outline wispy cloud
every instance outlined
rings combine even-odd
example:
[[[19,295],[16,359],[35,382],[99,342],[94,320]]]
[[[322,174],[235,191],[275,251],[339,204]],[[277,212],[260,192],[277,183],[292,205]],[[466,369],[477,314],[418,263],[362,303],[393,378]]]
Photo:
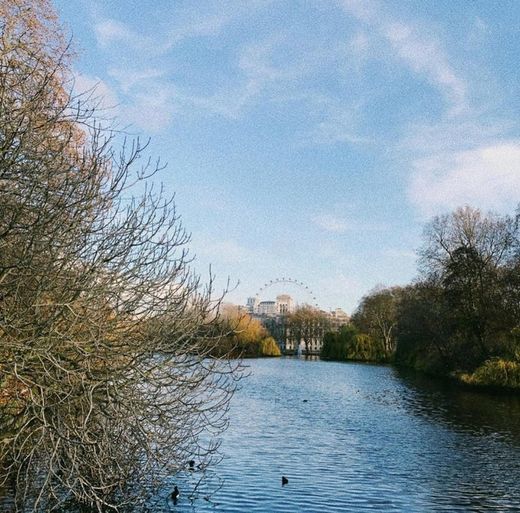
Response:
[[[151,67],[143,67],[139,69],[131,68],[113,67],[108,70],[109,75],[117,85],[120,96],[124,99],[125,107],[120,114],[126,124],[150,132],[159,132],[171,124],[175,115],[180,109],[178,104],[175,100],[176,90],[174,86],[168,78],[162,69]]]
[[[432,84],[439,89],[452,105],[452,114],[461,112],[466,106],[467,86],[465,80],[460,77],[449,61],[439,42],[433,38],[426,37],[415,28],[402,22],[382,23],[382,32],[402,61],[415,73],[424,75]]]
[[[378,231],[386,229],[383,225],[366,221],[361,221],[348,219],[329,213],[324,213],[312,216],[311,221],[318,227],[327,232],[341,234],[353,231]]]
[[[351,227],[349,223],[344,219],[334,216],[330,214],[322,214],[313,217],[312,220],[315,225],[324,230],[328,232],[337,233],[344,233],[348,231]]]
[[[373,141],[369,138],[359,134],[360,116],[358,108],[341,105],[336,109],[332,109],[324,112],[321,120],[317,121],[315,126],[310,132],[310,139],[317,144],[329,144],[344,143],[357,145],[360,144],[367,144]]]
[[[148,50],[152,56],[165,54],[184,41],[194,38],[219,36],[228,25],[242,18],[250,16],[257,10],[268,6],[274,0],[253,0],[246,2],[239,0],[223,0],[219,2],[205,2],[196,8],[179,8],[175,10],[175,16],[170,17],[169,29],[150,34],[143,33],[118,20],[104,16],[97,10],[95,14],[94,32],[98,42],[101,46],[117,45],[123,43],[128,45],[135,49]]]
[[[416,161],[408,192],[410,199],[424,215],[430,215],[462,205],[468,204],[485,209],[511,210],[519,200],[520,182],[520,140],[513,140],[467,150],[434,156]]]
[[[407,190],[407,197],[421,215],[427,216],[465,204],[469,204],[486,209],[511,209],[517,200],[520,187],[520,142],[508,136],[515,123],[493,116],[491,107],[482,97],[475,108],[475,94],[479,89],[463,71],[435,29],[423,21],[407,19],[406,21],[392,13],[391,4],[374,0],[340,0],[340,4],[346,12],[370,29],[370,33],[363,32],[351,45],[361,55],[364,51],[368,58],[375,53],[377,59],[388,58],[410,70],[418,80],[426,80],[445,100],[446,107],[437,120],[417,120],[401,129],[402,136],[391,152],[404,168],[409,170]],[[490,29],[481,18],[477,18],[468,27],[466,38],[473,41],[486,35]]]
[[[118,43],[122,41],[126,42],[133,41],[137,36],[134,32],[130,30],[128,26],[116,20],[107,18],[97,22],[94,26],[95,33],[98,43],[104,46],[114,43]]]
[[[226,38],[225,29],[235,23],[243,22],[270,5],[273,0],[255,0],[245,3],[239,0],[227,0],[223,2],[207,2],[204,9],[179,8],[168,29],[150,33],[97,12],[95,16],[94,31],[99,45],[112,57],[114,62],[109,71],[117,84],[125,104],[125,115],[130,123],[141,129],[159,131],[174,121],[176,113],[222,116],[236,121],[261,102],[278,103],[301,102],[301,116],[308,116],[308,122],[302,128],[301,140],[308,144],[362,144],[368,142],[359,129],[359,105],[329,94],[316,94],[307,84],[309,78],[320,81],[322,72],[329,73],[331,68],[342,66],[345,59],[345,44],[337,43],[337,48],[302,38],[302,34],[289,28],[282,30],[274,30],[253,41],[245,38],[238,42],[228,57],[232,68],[228,76],[215,81],[212,92],[212,78],[208,77],[204,90],[199,90],[180,76],[176,76],[165,63],[175,48],[191,39],[215,37]],[[346,51],[351,54],[362,52],[367,43],[366,34],[361,32]],[[130,51],[132,58],[121,54],[124,49]],[[159,109],[159,99],[166,108]]]
[[[382,3],[375,0],[367,0],[362,2],[358,0],[341,0],[340,4],[347,13],[369,26],[371,36],[379,39],[380,55],[389,56],[400,62],[418,76],[424,78],[442,94],[449,103],[451,109],[454,114],[461,112],[466,106],[467,86],[465,79],[461,77],[447,55],[440,40],[420,26],[394,18],[387,10],[388,3]],[[354,47],[359,52],[363,49],[367,51],[372,48],[368,40],[367,31]],[[385,51],[381,46],[387,47],[389,51]]]
[[[75,72],[74,77],[74,93],[79,96],[84,100],[88,100],[91,105],[96,107],[99,115],[103,118],[114,118],[118,113],[119,100],[114,90],[105,81],[98,77]]]
[[[98,43],[102,47],[106,48],[111,47],[121,47],[122,45],[135,51],[144,52],[148,55],[152,55],[156,53],[158,49],[156,37],[144,34],[133,29],[128,25],[112,18],[98,18],[94,24],[94,33]]]

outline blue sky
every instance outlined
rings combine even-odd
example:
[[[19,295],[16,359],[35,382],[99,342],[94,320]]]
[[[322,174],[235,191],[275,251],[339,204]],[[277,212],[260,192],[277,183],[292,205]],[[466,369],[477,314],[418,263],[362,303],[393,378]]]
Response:
[[[197,255],[196,268],[205,276],[211,263],[221,288],[228,278],[240,284],[228,297],[239,304],[271,278],[289,276],[308,283],[323,308],[342,307],[351,313],[361,296],[377,284],[405,284],[416,275],[416,255],[424,223],[433,216],[465,204],[511,214],[520,198],[520,71],[519,2],[515,0],[432,1],[320,0],[156,0],[148,3],[141,0],[55,0],[56,7],[79,52],[75,66],[78,90],[95,87],[109,113],[133,134],[153,138],[148,151],[169,164],[159,177],[175,198],[186,228],[192,233],[191,250]]]

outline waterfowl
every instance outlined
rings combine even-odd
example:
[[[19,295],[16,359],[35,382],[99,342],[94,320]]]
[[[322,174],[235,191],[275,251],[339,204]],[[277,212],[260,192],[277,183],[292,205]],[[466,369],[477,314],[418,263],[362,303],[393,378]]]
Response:
[[[194,469],[195,461],[193,460],[191,460],[188,462],[189,466],[189,470],[193,470]]]
[[[282,487],[288,484],[289,481],[288,480],[285,476],[282,476]]]
[[[178,498],[180,494],[179,490],[176,484],[174,488],[174,489],[171,494],[171,497],[175,505],[177,502]]]

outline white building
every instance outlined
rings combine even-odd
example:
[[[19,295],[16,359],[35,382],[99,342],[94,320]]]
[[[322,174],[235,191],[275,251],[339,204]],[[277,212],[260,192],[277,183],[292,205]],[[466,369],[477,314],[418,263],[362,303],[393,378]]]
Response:
[[[329,314],[331,322],[333,328],[338,329],[343,326],[349,323],[350,319],[349,315],[345,311],[340,308],[336,308],[336,309],[331,311]]]
[[[275,301],[260,301],[258,297],[249,297],[246,305],[248,312],[254,315],[265,315],[269,316],[278,315],[285,315],[294,311],[295,305],[294,301],[290,295],[286,294],[282,294],[277,296]]]
[[[277,314],[277,305],[276,301],[262,301],[258,303],[256,314],[260,315],[264,315],[268,316]]]
[[[258,306],[259,302],[259,298],[255,296],[256,297],[251,297],[247,298],[247,305],[246,305],[249,312],[250,313],[257,313]]]
[[[281,315],[287,314],[293,312],[294,308],[294,302],[291,296],[286,294],[276,296],[277,313]]]

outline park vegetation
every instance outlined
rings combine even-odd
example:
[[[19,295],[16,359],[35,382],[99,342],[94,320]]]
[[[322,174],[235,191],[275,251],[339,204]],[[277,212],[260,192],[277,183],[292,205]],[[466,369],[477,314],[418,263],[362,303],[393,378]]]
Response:
[[[425,228],[423,245],[419,253],[420,276],[413,284],[403,287],[377,288],[363,298],[352,318],[352,325],[335,334],[327,334],[322,354],[330,358],[393,362],[436,374],[449,375],[467,384],[520,389],[520,208],[511,216],[487,213],[465,206],[451,213],[436,217]]]
[[[319,309],[309,305],[304,305],[297,308],[292,312],[286,316],[283,328],[285,337],[288,343],[297,349],[301,343],[306,354],[311,354],[317,347],[318,341],[323,340],[324,335],[330,328],[330,321],[327,315]]]
[[[204,287],[191,269],[187,246],[189,241],[173,202],[150,179],[161,167],[145,158],[145,148],[139,141],[115,143],[122,137],[98,126],[94,93],[75,97],[69,46],[48,0],[3,0],[0,4],[0,485],[13,491],[16,511],[72,511],[76,503],[91,511],[123,511],[127,505],[135,511],[167,476],[184,469],[188,460],[195,460],[201,473],[218,458],[219,433],[227,426],[227,409],[239,375],[239,363],[212,356],[222,337],[217,314],[220,301],[213,299],[211,282]]]
[[[281,352],[277,343],[260,321],[251,317],[248,313],[244,312],[241,308],[234,305],[225,305],[220,311],[219,321],[222,326],[222,332],[226,334],[213,349],[214,355],[219,356],[233,358],[270,357],[281,356]]]

